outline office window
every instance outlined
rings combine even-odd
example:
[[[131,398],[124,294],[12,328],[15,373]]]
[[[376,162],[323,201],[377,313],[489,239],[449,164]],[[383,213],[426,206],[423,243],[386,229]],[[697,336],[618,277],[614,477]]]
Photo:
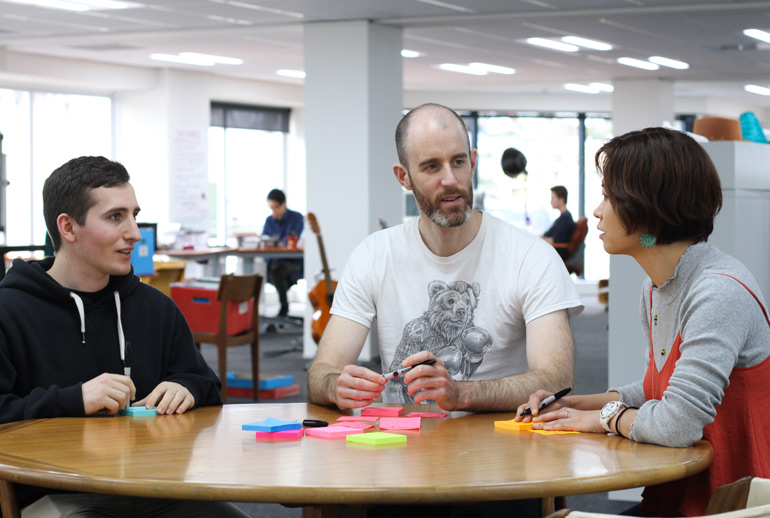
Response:
[[[266,108],[212,103],[209,137],[209,238],[211,244],[233,244],[233,235],[238,233],[261,232],[265,219],[270,213],[266,200],[268,192],[274,188],[285,189],[285,147],[290,113],[289,109]]]
[[[53,170],[72,158],[85,155],[112,156],[112,102],[110,97],[0,89],[0,132],[3,136],[2,149],[6,157],[6,231],[4,237],[5,243],[14,245],[43,244],[46,230],[42,210],[42,191],[43,183]]]
[[[601,194],[601,187],[593,163],[593,156],[605,139],[611,136],[611,121],[603,117],[586,117],[576,113],[557,116],[508,116],[479,114],[476,121],[478,158],[475,192],[483,194],[483,202],[485,211],[538,235],[546,231],[558,215],[550,205],[551,194],[550,187],[563,184],[568,190],[568,209],[576,220],[580,215],[581,195],[584,202],[585,215],[589,220],[589,230],[586,241],[585,270],[584,275],[586,279],[596,280],[609,277],[609,258],[602,248],[592,214]],[[521,174],[512,179],[504,174],[501,167],[502,152],[509,147],[516,148],[527,157],[527,174]],[[585,160],[581,165],[581,120],[585,120]],[[581,185],[580,172],[585,171],[585,185]]]

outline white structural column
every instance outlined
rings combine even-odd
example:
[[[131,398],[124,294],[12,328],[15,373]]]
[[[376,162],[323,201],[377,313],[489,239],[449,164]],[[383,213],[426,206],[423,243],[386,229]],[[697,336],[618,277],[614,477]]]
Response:
[[[645,274],[636,261],[627,256],[612,256],[610,260],[609,323],[609,363],[608,378],[610,387],[623,385],[639,378],[643,375],[644,367],[643,351],[646,343],[639,326],[639,300],[640,288]],[[615,136],[653,126],[660,126],[664,120],[671,121],[674,117],[673,81],[647,80],[645,81],[617,81],[613,83],[614,89],[612,100],[613,132]]]
[[[338,279],[351,252],[364,238],[379,228],[379,219],[392,226],[401,222],[403,211],[403,193],[393,175],[392,166],[397,160],[394,141],[395,128],[402,114],[402,32],[400,28],[381,26],[365,21],[308,24],[304,25],[305,72],[305,115],[307,182],[307,210],[315,214],[320,225],[329,265],[333,270],[333,278]],[[305,273],[309,288],[315,285],[314,274],[322,269],[315,238],[308,229],[306,233]],[[303,352],[306,358],[314,357],[316,349],[307,326]],[[370,359],[370,346],[365,346],[361,359]],[[310,319],[313,310],[309,307],[305,318]]]
[[[639,311],[641,285],[646,275],[636,261],[627,256],[610,256],[609,322],[608,388],[618,387],[642,378],[644,374],[644,354],[646,342],[641,329]],[[612,100],[613,132],[616,136],[635,130],[662,125],[663,121],[673,121],[674,115],[673,82],[661,80],[615,81]],[[621,500],[639,500],[641,490],[626,490],[612,493],[611,498]]]

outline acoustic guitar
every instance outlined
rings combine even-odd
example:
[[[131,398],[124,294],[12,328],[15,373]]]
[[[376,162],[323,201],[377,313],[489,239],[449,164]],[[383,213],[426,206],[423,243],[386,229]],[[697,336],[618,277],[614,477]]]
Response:
[[[315,342],[319,343],[320,339],[331,316],[330,311],[337,282],[332,280],[330,271],[327,260],[319,225],[315,216],[313,213],[307,213],[307,219],[313,232],[316,234],[323,268],[324,279],[318,282],[316,286],[309,292],[308,297],[314,310],[311,326],[311,333]]]

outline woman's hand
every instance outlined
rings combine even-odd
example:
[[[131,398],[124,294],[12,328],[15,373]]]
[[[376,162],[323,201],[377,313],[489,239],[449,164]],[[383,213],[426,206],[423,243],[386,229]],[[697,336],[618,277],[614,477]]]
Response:
[[[546,412],[532,419],[533,423],[533,428],[539,430],[566,430],[595,433],[605,433],[604,429],[601,425],[599,419],[600,410],[578,410],[567,406],[563,406],[558,409]]]
[[[537,416],[541,412],[545,410],[550,411],[556,410],[567,406],[571,406],[571,402],[574,397],[564,397],[548,405],[542,409],[539,408],[540,402],[544,399],[553,395],[553,394],[543,390],[539,390],[531,395],[528,402],[519,406],[517,410],[517,415],[515,419],[519,421],[527,422],[531,421],[533,416]],[[531,414],[522,416],[522,412],[528,409],[531,409]]]

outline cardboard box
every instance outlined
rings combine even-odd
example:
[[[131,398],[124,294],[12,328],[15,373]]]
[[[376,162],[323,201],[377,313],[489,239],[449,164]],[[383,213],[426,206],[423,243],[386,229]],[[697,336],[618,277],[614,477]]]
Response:
[[[183,314],[191,330],[203,332],[216,333],[218,326],[220,310],[220,303],[216,298],[219,285],[215,283],[192,281],[177,283],[172,283],[170,289],[172,298]],[[229,335],[237,334],[248,329],[251,323],[252,301],[238,303],[232,302],[228,303],[227,326]]]

